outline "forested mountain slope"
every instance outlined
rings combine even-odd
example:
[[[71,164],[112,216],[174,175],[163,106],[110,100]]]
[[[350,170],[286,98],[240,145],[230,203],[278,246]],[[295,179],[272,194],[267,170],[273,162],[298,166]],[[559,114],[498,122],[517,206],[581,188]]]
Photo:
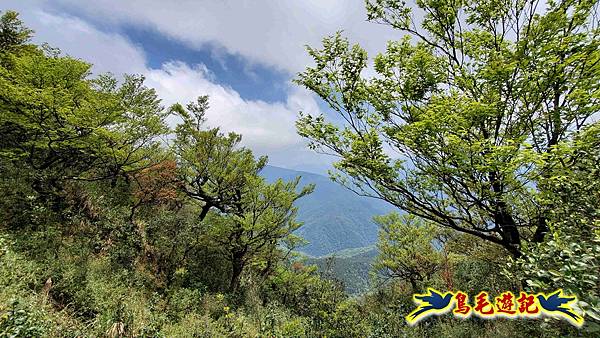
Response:
[[[390,212],[394,208],[375,199],[359,196],[331,180],[327,177],[312,173],[291,170],[273,166],[266,166],[261,173],[268,181],[274,181],[279,178],[286,180],[291,180],[301,175],[300,187],[312,183],[316,184],[315,192],[297,201],[296,205],[299,207],[297,219],[305,224],[295,232],[310,243],[299,250],[312,256],[321,256],[345,249],[362,247],[373,245],[377,240],[378,226],[373,222],[372,217]]]

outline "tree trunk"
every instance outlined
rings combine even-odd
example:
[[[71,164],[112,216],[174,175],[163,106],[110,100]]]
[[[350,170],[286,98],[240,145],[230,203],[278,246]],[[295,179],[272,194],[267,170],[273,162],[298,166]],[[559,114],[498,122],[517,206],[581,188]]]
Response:
[[[505,201],[502,199],[503,189],[496,173],[490,173],[490,180],[492,188],[495,194],[497,194],[494,201],[494,211],[493,215],[495,224],[499,233],[502,237],[503,245],[513,256],[518,257],[520,256],[520,248],[521,241],[519,232],[515,221],[508,211],[508,208]]]
[[[413,278],[409,278],[409,281],[411,285],[413,292],[413,293],[417,293],[419,291],[418,288],[416,280]]]
[[[504,246],[516,257],[520,256],[520,251],[519,247],[521,243],[520,235],[515,222],[511,215],[506,212],[504,202],[498,202],[497,211],[494,216],[494,220],[497,227],[498,227],[504,243]]]
[[[547,220],[545,216],[540,216],[538,220],[538,224],[532,240],[538,243],[543,242],[546,234],[549,230],[547,223]]]
[[[211,209],[213,205],[212,204],[207,202],[207,203],[202,207],[201,212],[199,216],[199,221],[202,222],[208,213],[210,209]]]
[[[229,292],[233,293],[237,292],[239,287],[241,276],[244,266],[244,252],[234,252],[232,256],[232,273],[229,288]]]

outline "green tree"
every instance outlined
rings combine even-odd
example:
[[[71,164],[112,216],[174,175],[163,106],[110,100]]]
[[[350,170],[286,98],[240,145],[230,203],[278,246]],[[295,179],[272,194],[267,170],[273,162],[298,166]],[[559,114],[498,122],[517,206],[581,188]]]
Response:
[[[283,244],[293,242],[289,240],[301,225],[296,219],[297,209],[293,204],[296,200],[313,191],[314,186],[310,185],[303,188],[298,193],[297,189],[299,178],[293,181],[287,182],[280,180],[268,185],[262,177],[256,176],[248,179],[247,186],[247,192],[241,197],[239,210],[229,214],[214,214],[214,218],[208,219],[209,227],[209,236],[224,250],[225,254],[231,264],[231,277],[229,285],[229,291],[234,292],[238,291],[241,276],[245,268],[250,267],[264,276],[271,273],[281,258],[279,254],[279,246]],[[290,250],[294,248],[285,248]]]
[[[201,202],[202,210],[199,216],[200,222],[204,219],[211,208],[215,208],[224,213],[234,212],[243,213],[241,202],[242,196],[246,194],[251,186],[247,184],[248,179],[257,175],[260,170],[266,165],[268,159],[264,156],[256,159],[250,150],[239,146],[241,135],[233,133],[223,134],[219,127],[204,129],[205,113],[208,108],[208,96],[200,96],[198,100],[187,105],[186,109],[178,104],[171,107],[171,111],[181,117],[183,122],[176,127],[176,139],[174,143],[174,151],[177,157],[177,163],[183,190],[188,196]]]
[[[266,164],[268,159],[264,156],[256,159],[250,150],[240,146],[241,136],[235,133],[223,134],[219,128],[204,128],[205,113],[208,108],[208,96],[202,96],[184,108],[180,105],[173,105],[170,109],[184,120],[176,128],[176,138],[174,145],[182,191],[189,197],[201,203],[199,222],[206,220],[209,238],[220,246],[231,264],[231,277],[228,290],[234,292],[238,291],[241,275],[248,265],[260,265],[264,274],[272,270],[277,260],[277,248],[279,244],[296,242],[291,234],[301,226],[295,219],[297,211],[293,204],[295,200],[311,192],[314,186],[303,187],[300,192],[296,191],[299,179],[285,183],[281,180],[268,185],[258,173]],[[216,211],[209,219],[211,209]]]
[[[0,53],[11,51],[23,45],[28,42],[32,35],[33,31],[24,26],[23,22],[18,17],[18,13],[13,11],[8,11],[0,17]]]
[[[4,180],[3,185],[10,186],[10,194],[5,198],[14,204],[22,206],[26,205],[25,196],[31,196],[38,202],[57,211],[64,207],[66,187],[76,181],[110,180],[114,186],[118,178],[129,179],[127,175],[157,162],[153,157],[160,145],[159,137],[168,131],[164,121],[166,114],[154,90],[146,87],[142,76],[125,76],[120,84],[112,75],[101,75],[91,78],[90,64],[61,54],[57,49],[26,44],[32,31],[24,27],[14,12],[6,12],[0,20],[3,43],[0,68],[0,168]]]
[[[329,121],[323,116],[302,115],[297,124],[299,134],[309,139],[315,149],[340,156],[333,177],[357,192],[386,200],[397,207],[438,225],[476,236],[504,247],[515,256],[519,256],[521,241],[541,241],[547,231],[548,208],[537,205],[538,182],[545,174],[536,154],[548,153],[587,124],[591,115],[599,111],[600,53],[595,1],[548,1],[544,9],[534,1],[417,1],[414,10],[401,0],[369,0],[366,4],[369,20],[390,26],[405,34],[400,40],[389,42],[386,51],[375,58],[376,77],[367,79],[360,74],[368,65],[367,53],[357,45],[352,46],[339,34],[323,39],[323,49],[308,49],[316,64],[299,75],[297,82],[316,93],[342,118],[342,124]]]
[[[440,247],[444,238],[434,226],[410,215],[400,215],[394,213],[384,216],[379,216],[374,219],[381,228],[378,243],[379,254],[372,268],[386,277],[396,279],[410,283],[414,292],[420,292],[423,284],[427,282],[442,268],[444,261],[443,253]],[[434,247],[437,243],[438,247]]]
[[[562,288],[568,293],[577,295],[580,301],[579,305],[587,314],[586,321],[595,323],[584,326],[586,330],[600,330],[600,250],[600,171],[600,124],[595,124],[584,131],[568,144],[561,144],[550,157],[558,157],[549,170],[550,174],[539,183],[544,189],[544,193],[540,195],[539,201],[540,205],[553,206],[548,215],[549,234],[542,243],[531,243],[523,248],[524,256],[508,264],[511,269],[506,274],[526,281],[526,286],[534,290],[548,290]]]

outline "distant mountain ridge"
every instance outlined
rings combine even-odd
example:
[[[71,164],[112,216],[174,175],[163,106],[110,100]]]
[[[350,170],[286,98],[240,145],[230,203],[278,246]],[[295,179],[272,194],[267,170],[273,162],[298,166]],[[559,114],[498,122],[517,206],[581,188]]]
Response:
[[[297,205],[299,209],[297,219],[305,224],[296,232],[310,243],[298,250],[312,256],[318,257],[342,250],[370,246],[377,243],[378,227],[372,220],[373,216],[389,213],[395,208],[379,200],[360,196],[332,181],[327,177],[321,175],[271,166],[267,166],[262,170],[261,174],[267,181],[272,182],[280,178],[287,181],[301,175],[300,186],[312,183],[316,185],[315,191],[311,194],[298,200]]]

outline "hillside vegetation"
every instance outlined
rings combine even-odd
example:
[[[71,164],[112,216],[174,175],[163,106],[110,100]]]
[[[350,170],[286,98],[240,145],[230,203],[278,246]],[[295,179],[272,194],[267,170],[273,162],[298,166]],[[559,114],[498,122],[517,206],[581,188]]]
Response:
[[[378,254],[378,252],[375,246],[369,246],[367,247],[341,250],[321,257],[307,259],[306,263],[317,266],[319,272],[323,278],[336,281],[340,283],[348,294],[353,295],[361,295],[376,289],[377,285],[377,281],[373,280],[371,273],[373,269],[373,264]]]

